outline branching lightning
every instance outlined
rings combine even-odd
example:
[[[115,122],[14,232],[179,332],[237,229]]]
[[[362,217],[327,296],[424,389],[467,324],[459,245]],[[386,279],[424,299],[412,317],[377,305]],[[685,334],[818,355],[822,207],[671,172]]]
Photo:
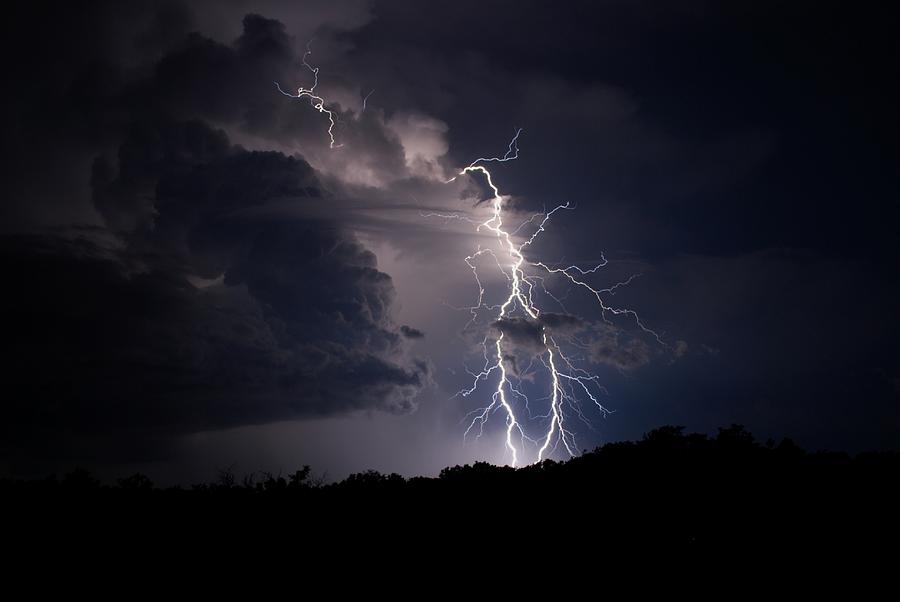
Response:
[[[529,445],[536,449],[534,462],[541,462],[561,447],[570,457],[577,454],[575,435],[568,425],[569,418],[574,417],[591,426],[581,407],[582,400],[589,400],[604,415],[610,412],[599,400],[606,390],[598,381],[599,377],[577,366],[556,340],[560,336],[573,346],[584,348],[584,344],[564,333],[555,335],[542,319],[542,311],[535,302],[535,291],[540,291],[565,310],[562,300],[547,287],[547,279],[559,278],[592,295],[599,305],[603,321],[609,323],[609,315],[630,317],[642,331],[664,345],[657,333],[647,328],[635,310],[610,306],[604,299],[632,281],[638,274],[606,288],[595,288],[588,279],[609,263],[602,255],[599,263],[586,269],[576,265],[561,266],[526,259],[526,251],[544,231],[552,216],[560,211],[572,209],[569,203],[559,205],[549,211],[533,215],[516,228],[508,229],[504,222],[504,197],[495,183],[487,164],[514,161],[519,157],[518,140],[523,130],[518,128],[503,156],[477,158],[446,183],[471,174],[481,174],[490,190],[490,217],[483,222],[458,213],[422,213],[422,217],[433,217],[463,221],[473,224],[477,233],[486,230],[496,237],[497,248],[481,247],[464,259],[478,287],[477,304],[466,308],[471,314],[466,330],[477,323],[482,312],[489,312],[492,327],[481,340],[483,366],[477,373],[467,369],[473,379],[472,386],[459,391],[458,395],[465,397],[475,394],[481,385],[494,378],[498,379],[489,404],[470,413],[471,420],[465,431],[466,438],[474,431],[480,438],[491,415],[500,411],[505,417],[505,449],[513,466],[519,465]],[[336,113],[326,107],[327,101],[317,92],[319,69],[309,64],[308,59],[312,52],[308,44],[301,63],[312,73],[313,83],[309,88],[299,87],[296,94],[286,93],[276,81],[277,90],[290,98],[309,99],[311,106],[328,117],[328,133],[331,149],[342,147],[335,140]],[[538,343],[539,348],[523,372],[515,367],[516,341],[503,330],[508,320],[523,319],[539,330]],[[477,263],[487,257],[504,276],[508,286],[506,298],[496,303],[488,303]],[[543,367],[550,379],[550,394],[545,398],[531,401],[520,383],[532,374],[536,364]],[[530,422],[541,421],[543,433],[536,437],[529,435],[523,416]],[[548,412],[538,415],[532,413],[532,401],[549,401]],[[363,97],[362,108],[364,112],[373,90]],[[534,229],[529,237],[521,233],[529,228]]]
[[[536,449],[534,462],[546,459],[561,447],[569,456],[576,456],[578,449],[573,432],[568,425],[568,417],[574,417],[591,426],[581,408],[581,400],[590,400],[603,415],[611,412],[601,404],[600,397],[607,392],[598,382],[599,377],[579,368],[558,343],[551,329],[542,320],[542,311],[535,303],[535,291],[540,290],[562,306],[562,301],[548,290],[545,279],[560,278],[592,295],[598,302],[603,320],[609,324],[609,316],[625,316],[631,318],[639,329],[664,345],[657,333],[647,328],[635,310],[610,306],[604,298],[632,281],[637,275],[605,288],[595,288],[587,279],[609,263],[602,255],[599,263],[587,269],[574,265],[559,267],[526,258],[526,251],[544,231],[552,216],[559,211],[572,209],[569,202],[533,216],[514,229],[508,230],[504,222],[504,199],[485,164],[509,162],[519,157],[518,139],[523,130],[517,129],[503,157],[480,157],[459,172],[449,183],[462,176],[478,173],[483,176],[491,193],[489,218],[482,222],[456,214],[429,213],[422,215],[473,222],[477,231],[486,230],[496,236],[497,248],[479,248],[464,259],[473,274],[478,291],[476,303],[469,308],[471,318],[465,329],[475,324],[482,313],[488,312],[493,327],[499,334],[490,329],[481,342],[483,365],[479,372],[468,371],[473,379],[472,385],[457,394],[466,397],[475,394],[483,384],[494,378],[499,379],[492,391],[490,403],[470,413],[471,420],[465,432],[466,438],[473,432],[480,437],[490,416],[499,411],[505,418],[505,450],[513,466],[519,465],[529,445]],[[514,373],[514,344],[504,331],[504,322],[517,317],[523,318],[539,330],[539,349],[524,372]],[[531,415],[532,400],[522,391],[521,382],[536,362],[544,368],[550,379],[549,409],[544,415]],[[502,272],[508,284],[508,295],[500,302],[492,304],[486,301],[486,291],[476,263],[486,256]],[[536,437],[529,436],[523,416],[529,421],[541,421],[543,434]],[[528,225],[535,230],[527,237],[519,235]]]
[[[302,58],[302,63],[313,75],[313,85],[309,88],[299,87],[296,94],[292,94],[284,91],[278,82],[274,82],[279,92],[286,96],[297,99],[308,98],[312,107],[320,112],[327,115],[329,122],[328,133],[330,141],[330,149],[338,148],[343,145],[335,143],[334,129],[337,123],[334,111],[326,108],[326,100],[315,92],[319,82],[318,81],[319,67],[313,67],[307,62],[307,57],[312,54],[310,41],[307,45],[306,50]]]

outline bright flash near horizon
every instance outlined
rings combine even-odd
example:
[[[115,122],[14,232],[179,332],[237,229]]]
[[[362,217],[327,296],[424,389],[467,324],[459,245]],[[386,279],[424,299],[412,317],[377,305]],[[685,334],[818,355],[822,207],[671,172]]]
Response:
[[[586,279],[609,263],[601,254],[601,262],[587,269],[574,265],[556,267],[526,258],[525,252],[535,241],[557,211],[573,209],[568,202],[542,214],[537,214],[513,230],[507,230],[503,220],[505,201],[485,164],[493,162],[504,163],[518,158],[518,139],[523,130],[518,128],[503,157],[477,158],[446,183],[465,175],[477,173],[483,176],[491,192],[489,220],[481,222],[455,214],[428,213],[422,216],[461,219],[476,224],[476,231],[486,230],[496,235],[497,248],[479,248],[465,259],[478,288],[477,304],[467,308],[473,315],[465,329],[477,323],[480,313],[486,311],[493,317],[481,343],[484,363],[479,373],[466,369],[474,379],[472,386],[456,393],[464,397],[475,394],[483,383],[498,377],[489,404],[467,414],[473,417],[463,438],[476,429],[480,438],[492,413],[500,412],[505,418],[505,455],[513,466],[519,465],[529,445],[536,450],[534,462],[539,462],[551,455],[561,446],[571,458],[578,453],[574,433],[568,426],[568,419],[573,416],[591,426],[581,407],[581,399],[589,399],[604,416],[610,412],[597,398],[607,391],[598,381],[599,377],[575,365],[563,350],[552,330],[542,319],[542,309],[535,303],[535,292],[538,288],[561,305],[561,301],[548,290],[544,279],[556,277],[564,279],[593,296],[599,304],[603,321],[610,323],[608,316],[629,316],[641,330],[665,346],[657,333],[646,327],[634,310],[609,306],[603,297],[630,283],[636,275],[607,288],[595,288]],[[503,330],[514,319],[524,319],[539,332],[539,349],[522,374],[508,366],[514,361],[515,343]],[[543,366],[550,380],[549,408],[544,414],[534,415],[530,412],[533,401],[523,392],[522,381],[534,364],[534,358]],[[500,303],[489,304],[485,298],[486,292],[475,261],[487,255],[503,274],[508,284],[507,294]],[[528,435],[523,414],[531,422],[543,423],[542,432],[536,436]],[[541,218],[530,236],[515,239],[528,224],[533,225]],[[495,330],[500,333],[492,338]]]
[[[326,107],[326,100],[315,92],[319,82],[318,79],[319,67],[313,67],[307,62],[307,57],[312,54],[310,41],[307,45],[306,50],[302,58],[302,63],[313,75],[313,85],[309,88],[299,87],[296,94],[292,94],[284,91],[278,82],[274,82],[279,92],[286,96],[297,99],[308,98],[312,107],[320,112],[327,115],[329,121],[328,134],[330,141],[330,149],[339,148],[343,144],[336,144],[334,133],[334,129],[337,123],[334,112]]]

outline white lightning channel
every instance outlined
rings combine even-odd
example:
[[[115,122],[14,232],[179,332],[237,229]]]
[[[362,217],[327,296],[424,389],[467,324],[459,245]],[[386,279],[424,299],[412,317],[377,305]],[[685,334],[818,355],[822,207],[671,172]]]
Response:
[[[367,107],[367,102],[369,98],[375,91],[374,89],[364,96],[362,103],[362,112],[366,112],[365,111]]]
[[[313,85],[309,88],[299,87],[296,94],[292,94],[284,91],[278,82],[274,82],[279,92],[286,96],[297,99],[308,98],[312,107],[322,113],[326,114],[329,122],[328,133],[330,141],[330,149],[339,148],[343,144],[336,144],[334,133],[334,129],[337,123],[335,113],[326,107],[326,100],[315,92],[319,82],[318,81],[319,67],[313,67],[307,62],[307,57],[312,54],[310,41],[307,45],[306,50],[302,58],[302,63],[313,75]]]
[[[459,172],[448,183],[464,175],[478,173],[483,176],[491,192],[489,218],[482,222],[455,214],[422,213],[423,216],[470,221],[476,224],[476,231],[487,230],[497,236],[498,249],[479,248],[464,260],[472,272],[478,291],[476,304],[467,308],[472,316],[465,329],[476,323],[480,312],[488,311],[499,334],[492,341],[490,331],[482,341],[484,364],[478,373],[466,369],[473,378],[472,386],[457,393],[465,398],[477,392],[481,384],[499,375],[499,381],[493,390],[490,404],[467,414],[472,418],[464,433],[466,438],[473,430],[480,437],[490,416],[496,412],[505,414],[505,449],[513,466],[517,466],[524,455],[526,443],[536,447],[534,462],[541,462],[561,446],[570,457],[578,454],[574,434],[565,424],[568,411],[590,426],[582,410],[580,400],[585,395],[604,415],[610,412],[601,403],[598,397],[607,392],[598,382],[598,377],[577,366],[564,353],[546,324],[541,321],[541,309],[536,305],[532,294],[536,286],[558,301],[547,289],[545,277],[559,277],[590,293],[598,301],[603,320],[609,322],[607,315],[631,317],[639,329],[664,345],[658,334],[646,326],[634,310],[610,306],[604,298],[632,281],[637,275],[607,288],[598,288],[586,282],[588,277],[608,264],[604,256],[596,266],[586,269],[577,266],[553,267],[543,262],[526,260],[525,251],[544,231],[551,217],[558,211],[572,209],[568,202],[534,216],[513,230],[507,230],[503,220],[504,198],[485,164],[509,162],[518,158],[518,140],[523,129],[517,129],[503,157],[480,157]],[[541,416],[531,416],[528,398],[512,379],[522,380],[523,373],[511,376],[508,367],[515,342],[507,339],[503,323],[518,311],[540,331],[538,358],[550,377],[549,411]],[[508,282],[508,294],[502,302],[489,305],[476,261],[484,255],[489,255]],[[536,418],[544,421],[543,434],[537,437],[529,437],[514,405],[517,400],[522,401],[530,419]],[[520,237],[519,233],[528,224],[535,228],[530,237]],[[509,341],[510,351],[503,351]]]

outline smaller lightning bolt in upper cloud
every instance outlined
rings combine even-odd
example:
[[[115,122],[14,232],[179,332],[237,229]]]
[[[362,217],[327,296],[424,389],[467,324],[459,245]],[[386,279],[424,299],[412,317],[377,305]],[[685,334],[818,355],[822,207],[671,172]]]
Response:
[[[363,113],[366,109],[368,100],[375,91],[375,89],[374,89],[364,96],[362,103],[362,111]]]
[[[307,45],[306,50],[302,58],[302,63],[313,75],[313,85],[309,88],[299,87],[296,94],[292,94],[284,91],[278,82],[274,82],[279,92],[286,96],[297,99],[308,98],[312,107],[320,112],[328,116],[329,124],[328,133],[330,141],[330,149],[339,148],[343,144],[336,144],[334,133],[334,129],[337,123],[334,111],[326,108],[326,100],[315,92],[319,82],[318,81],[319,67],[313,67],[307,62],[307,57],[312,54],[310,41]]]

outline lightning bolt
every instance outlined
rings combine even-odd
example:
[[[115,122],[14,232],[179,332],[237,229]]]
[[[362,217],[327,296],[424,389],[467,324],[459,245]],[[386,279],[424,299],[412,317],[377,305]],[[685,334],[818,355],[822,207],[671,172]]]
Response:
[[[313,75],[313,85],[309,88],[299,87],[296,94],[285,92],[277,81],[273,82],[280,93],[286,96],[297,99],[308,98],[312,107],[320,112],[327,115],[329,122],[328,134],[330,139],[330,149],[339,148],[343,144],[337,144],[334,135],[334,129],[337,123],[335,114],[332,110],[325,108],[326,100],[321,96],[317,95],[315,91],[318,84],[319,67],[313,67],[307,62],[307,57],[312,54],[311,46],[312,40],[306,45],[306,50],[302,58],[302,63]]]
[[[500,378],[491,394],[491,403],[466,415],[471,418],[463,438],[474,432],[480,437],[490,416],[499,411],[505,418],[505,452],[511,459],[511,466],[518,466],[528,444],[536,448],[534,462],[539,462],[553,454],[561,446],[570,457],[578,455],[574,432],[567,426],[572,415],[591,427],[582,410],[581,400],[590,400],[604,416],[611,412],[601,404],[599,397],[607,391],[598,383],[599,377],[580,368],[565,354],[551,331],[541,320],[542,311],[534,302],[534,289],[542,290],[562,306],[562,302],[547,289],[545,279],[554,277],[566,279],[574,286],[587,292],[598,301],[603,321],[611,323],[608,316],[626,316],[632,319],[639,329],[665,346],[657,333],[647,327],[634,310],[610,306],[604,298],[632,281],[638,274],[607,288],[595,288],[587,279],[609,263],[601,254],[601,262],[587,269],[574,265],[560,267],[526,259],[526,251],[544,231],[552,216],[559,211],[573,209],[568,202],[534,216],[514,229],[509,231],[504,222],[504,198],[485,164],[510,162],[518,158],[520,127],[510,142],[506,153],[501,157],[479,157],[446,183],[466,175],[478,173],[483,176],[490,191],[490,217],[482,222],[455,214],[430,213],[421,215],[468,221],[476,224],[476,233],[485,230],[496,236],[497,248],[478,248],[464,260],[472,272],[478,291],[475,305],[467,308],[472,314],[466,329],[477,323],[480,314],[487,311],[499,335],[492,340],[490,330],[481,343],[484,363],[479,372],[467,371],[473,379],[472,385],[456,394],[465,397],[475,394],[483,384],[496,376]],[[503,322],[519,314],[539,328],[540,351],[535,355],[550,379],[549,410],[545,415],[531,416],[531,401],[521,389],[521,381],[534,363],[534,358],[525,372],[511,375],[508,365],[513,361],[512,348],[506,349],[506,334],[503,330]],[[508,282],[508,294],[502,302],[490,304],[485,301],[486,293],[476,262],[488,255]],[[523,422],[523,409],[529,420],[543,420],[543,435],[530,437]],[[530,237],[521,236],[520,232],[528,225],[536,226]]]
[[[367,107],[367,102],[369,98],[375,91],[374,89],[364,96],[362,103],[362,112],[366,112],[365,111]]]

